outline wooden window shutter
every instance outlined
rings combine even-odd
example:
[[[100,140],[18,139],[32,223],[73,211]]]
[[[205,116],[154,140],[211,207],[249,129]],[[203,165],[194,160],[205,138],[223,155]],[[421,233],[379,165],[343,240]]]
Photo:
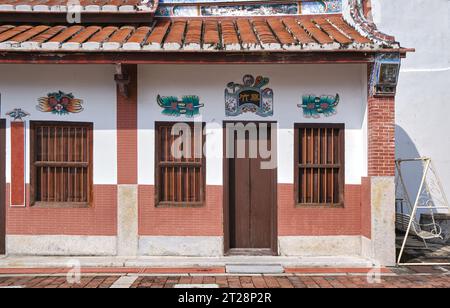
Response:
[[[39,122],[31,121],[31,196],[33,205],[54,206],[88,206],[92,203],[93,171],[92,163],[93,159],[93,123],[61,122]]]
[[[179,136],[172,134],[172,127],[179,122],[156,122],[156,140],[155,151],[156,155],[155,178],[156,187],[155,194],[157,206],[179,206],[183,207],[202,206],[205,200],[206,173],[205,162],[205,158],[202,151],[200,157],[195,157],[194,154],[196,145],[201,144],[202,150],[205,141],[202,131],[195,133],[194,123],[182,123],[189,125],[191,132],[190,140],[191,152],[191,157],[176,157],[172,151],[172,145]]]
[[[338,124],[295,124],[295,196],[296,204],[302,206],[321,206],[336,207],[344,205],[345,169],[345,129],[344,125]]]

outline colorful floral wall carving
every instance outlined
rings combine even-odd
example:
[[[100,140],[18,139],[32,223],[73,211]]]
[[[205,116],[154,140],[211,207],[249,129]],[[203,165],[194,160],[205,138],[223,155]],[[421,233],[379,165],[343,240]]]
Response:
[[[243,84],[231,82],[227,85],[227,89],[225,91],[225,110],[227,116],[236,116],[244,113],[251,112],[263,117],[272,116],[273,114],[273,90],[269,88],[264,88],[270,81],[268,77],[259,76],[255,79],[252,75],[245,75],[243,79]]]
[[[174,96],[163,96],[157,95],[157,103],[162,109],[163,107],[162,114],[170,116],[179,116],[184,115],[188,117],[192,117],[198,115],[201,107],[205,105],[200,103],[200,97],[192,95],[190,96],[183,96],[181,100]]]
[[[308,118],[320,118],[321,113],[325,116],[331,116],[337,113],[336,108],[340,101],[340,97],[338,93],[336,96],[328,95],[317,96],[315,95],[307,95],[303,96],[302,100],[302,104],[299,104],[298,107],[302,108],[304,116]]]
[[[83,100],[75,98],[72,93],[67,93],[60,91],[56,92],[50,93],[45,97],[39,98],[39,102],[36,107],[38,111],[45,112],[50,112],[54,114],[61,115],[66,115],[72,113],[79,113],[84,110],[83,106]]]

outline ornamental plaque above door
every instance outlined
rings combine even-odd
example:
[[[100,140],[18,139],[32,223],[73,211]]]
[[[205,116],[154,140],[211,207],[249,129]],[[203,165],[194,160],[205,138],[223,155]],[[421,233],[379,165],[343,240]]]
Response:
[[[225,108],[226,116],[237,116],[243,113],[254,113],[263,117],[273,116],[273,90],[269,88],[264,88],[269,82],[269,78],[259,76],[255,79],[252,75],[245,75],[243,79],[243,84],[239,84],[232,82],[228,83],[227,88],[225,91]]]

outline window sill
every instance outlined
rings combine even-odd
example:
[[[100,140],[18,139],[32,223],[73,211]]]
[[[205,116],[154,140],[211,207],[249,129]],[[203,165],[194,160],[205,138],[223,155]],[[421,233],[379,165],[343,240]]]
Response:
[[[317,203],[319,204],[314,203],[298,204],[295,205],[296,208],[300,208],[317,209],[341,209],[345,208],[344,202],[339,203],[331,204],[332,203],[327,204]]]
[[[87,209],[91,207],[89,203],[79,202],[36,202],[31,205],[31,207],[35,208],[39,208],[60,209],[81,208],[83,208]]]
[[[158,202],[156,205],[157,208],[199,208],[204,207],[204,202]]]

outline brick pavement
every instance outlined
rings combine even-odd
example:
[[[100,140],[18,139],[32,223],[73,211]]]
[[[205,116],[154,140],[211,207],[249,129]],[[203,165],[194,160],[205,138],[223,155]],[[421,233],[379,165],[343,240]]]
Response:
[[[303,273],[290,273],[279,275],[266,275],[238,276],[223,274],[178,274],[173,275],[165,274],[145,275],[141,273],[132,273],[128,275],[139,276],[130,288],[172,288],[178,284],[216,284],[222,288],[403,288],[450,288],[450,273],[447,268],[437,267],[405,267],[392,270],[391,274],[382,275],[380,283],[369,283],[366,275],[359,273],[321,273],[317,274]],[[111,273],[103,274],[84,274],[78,283],[69,283],[64,274],[45,274],[41,277],[35,273],[18,275],[6,274],[0,276],[0,287],[49,288],[110,288],[124,273],[115,275]]]

